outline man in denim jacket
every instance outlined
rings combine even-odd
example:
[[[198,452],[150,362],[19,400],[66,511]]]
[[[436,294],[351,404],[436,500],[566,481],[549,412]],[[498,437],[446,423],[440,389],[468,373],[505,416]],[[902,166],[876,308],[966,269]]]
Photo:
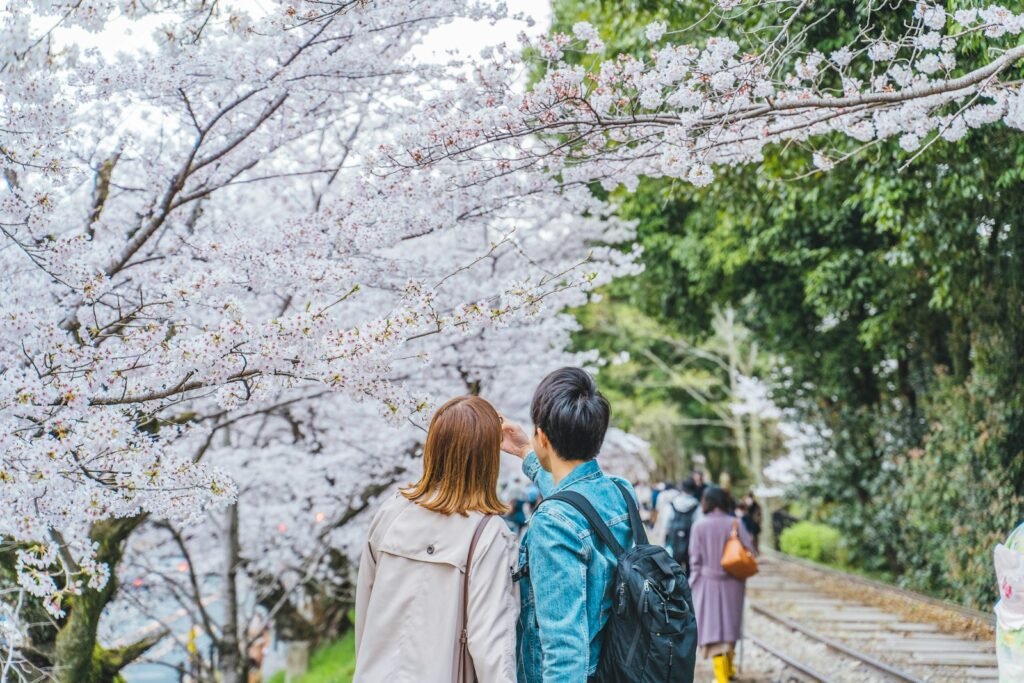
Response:
[[[596,538],[582,514],[569,505],[557,500],[542,503],[530,521],[520,551],[520,572],[521,613],[518,624],[518,683],[585,683],[596,671],[601,648],[601,634],[613,602],[609,590],[616,564],[615,555]],[[503,424],[503,449],[524,459],[523,472],[535,482],[544,497],[563,490],[577,491],[591,502],[622,546],[628,549],[632,540],[626,503],[613,478],[605,475],[595,461],[609,423],[610,407],[589,374],[578,368],[563,368],[548,375],[537,388],[530,407],[534,431],[531,439],[517,424]]]

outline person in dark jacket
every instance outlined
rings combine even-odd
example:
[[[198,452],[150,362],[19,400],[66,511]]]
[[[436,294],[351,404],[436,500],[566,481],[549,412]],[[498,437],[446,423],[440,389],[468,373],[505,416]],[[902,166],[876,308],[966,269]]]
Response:
[[[781,536],[784,530],[798,521],[789,511],[789,504],[787,503],[772,513],[772,527],[775,550],[781,550],[780,541]]]
[[[754,494],[751,490],[743,499],[738,507],[742,512],[741,519],[745,527],[753,540],[754,547],[756,552],[760,553],[759,542],[759,537],[761,532],[762,514],[761,507],[754,497]]]
[[[697,487],[691,478],[682,482],[678,493],[666,508],[667,519],[665,545],[670,548],[673,557],[687,575],[690,575],[689,558],[689,543],[692,527],[702,515],[700,500],[696,497]]]

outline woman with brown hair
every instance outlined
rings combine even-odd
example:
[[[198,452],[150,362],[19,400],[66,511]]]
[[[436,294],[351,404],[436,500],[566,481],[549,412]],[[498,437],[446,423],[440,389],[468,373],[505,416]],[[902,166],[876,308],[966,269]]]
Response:
[[[516,680],[515,646],[519,599],[511,577],[516,560],[515,538],[498,516],[508,511],[497,496],[502,419],[491,405],[480,397],[466,396],[450,400],[433,415],[423,453],[423,475],[417,483],[401,490],[382,505],[370,526],[359,569],[356,602],[356,683],[403,683],[407,681],[512,683]]]

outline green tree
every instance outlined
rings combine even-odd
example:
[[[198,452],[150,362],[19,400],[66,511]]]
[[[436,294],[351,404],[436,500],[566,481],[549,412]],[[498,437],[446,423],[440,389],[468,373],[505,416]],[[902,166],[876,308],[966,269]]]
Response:
[[[580,348],[598,349],[609,362],[601,371],[601,384],[614,405],[617,424],[650,440],[661,478],[678,482],[703,458],[714,474],[726,472],[738,483],[759,484],[766,453],[777,453],[781,446],[773,417],[760,410],[744,409],[744,388],[758,375],[767,374],[772,361],[759,351],[758,344],[738,321],[734,309],[715,309],[711,325],[712,334],[698,343],[692,343],[672,327],[659,322],[614,294],[615,287],[610,287],[608,297],[587,306],[578,313],[584,329],[575,341]]]
[[[757,166],[723,172],[711,187],[699,189],[659,179],[644,179],[635,195],[613,193],[622,216],[637,220],[645,272],[615,287],[616,296],[695,344],[709,336],[715,306],[733,306],[765,352],[782,360],[773,397],[821,429],[825,439],[799,495],[847,537],[853,562],[892,573],[904,583],[971,604],[985,604],[994,597],[989,552],[992,542],[1018,522],[1024,479],[1024,234],[1020,217],[1024,208],[1024,137],[1003,127],[991,127],[954,144],[942,142],[924,149],[911,163],[895,143],[880,143],[827,173],[811,173],[811,148],[775,149]],[[603,37],[618,48],[640,52],[642,27],[652,19],[667,20],[671,28],[691,25],[708,4],[560,0],[555,3],[555,30],[565,30],[582,17],[598,26]],[[811,6],[797,23],[806,29],[805,46],[827,51],[849,41],[868,5],[831,0]],[[961,69],[977,65],[988,47],[979,39],[959,48]],[[909,3],[881,9],[881,22],[899,24],[913,8]],[[771,19],[762,9],[745,15],[744,28],[762,26]],[[680,40],[702,42],[701,25]]]

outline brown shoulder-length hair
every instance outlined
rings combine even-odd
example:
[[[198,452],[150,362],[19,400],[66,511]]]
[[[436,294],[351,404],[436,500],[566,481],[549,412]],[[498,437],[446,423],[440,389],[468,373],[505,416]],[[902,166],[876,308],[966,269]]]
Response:
[[[429,427],[423,454],[423,474],[419,482],[402,490],[403,496],[430,510],[447,515],[455,513],[463,515],[472,510],[488,514],[506,514],[508,509],[497,496],[497,483],[500,465],[499,455],[502,436],[501,419],[491,404],[476,396],[462,396],[450,400],[436,411]]]

